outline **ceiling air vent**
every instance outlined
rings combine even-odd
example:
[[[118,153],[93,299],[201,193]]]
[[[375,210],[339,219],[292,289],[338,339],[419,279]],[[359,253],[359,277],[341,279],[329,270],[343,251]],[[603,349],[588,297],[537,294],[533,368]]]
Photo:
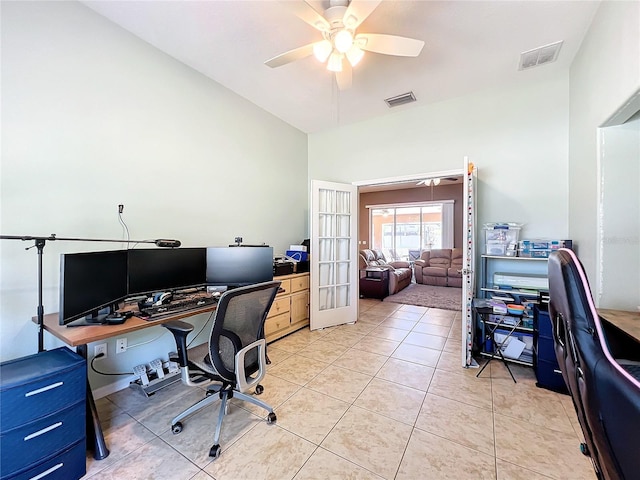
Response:
[[[560,41],[555,43],[547,45],[521,53],[519,70],[523,70],[553,62],[557,59],[560,49],[564,41]]]
[[[416,98],[413,92],[408,92],[403,94],[385,99],[388,106],[390,108],[405,104],[415,102]]]

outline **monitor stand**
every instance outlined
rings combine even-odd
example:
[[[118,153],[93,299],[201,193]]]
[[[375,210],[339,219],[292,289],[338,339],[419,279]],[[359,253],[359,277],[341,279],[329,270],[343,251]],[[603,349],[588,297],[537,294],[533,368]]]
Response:
[[[88,326],[107,325],[111,325],[124,323],[124,321],[132,315],[123,315],[117,312],[118,306],[119,305],[115,304],[103,309],[95,311],[83,318],[70,322],[65,326],[69,327]]]

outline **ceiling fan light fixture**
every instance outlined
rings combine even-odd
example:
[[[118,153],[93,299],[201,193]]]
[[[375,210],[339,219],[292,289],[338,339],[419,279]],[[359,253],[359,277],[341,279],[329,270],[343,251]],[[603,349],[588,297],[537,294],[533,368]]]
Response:
[[[346,56],[352,67],[354,67],[360,62],[364,55],[364,51],[359,48],[355,44],[346,52]]]
[[[342,72],[342,64],[343,54],[336,51],[333,51],[329,57],[327,65],[327,70],[334,72]]]
[[[333,39],[336,50],[343,54],[349,51],[353,45],[354,40],[352,35],[347,29],[343,29],[336,34]]]
[[[316,43],[313,48],[313,53],[317,60],[323,63],[328,59],[333,49],[331,44],[328,40],[323,40],[323,41]]]

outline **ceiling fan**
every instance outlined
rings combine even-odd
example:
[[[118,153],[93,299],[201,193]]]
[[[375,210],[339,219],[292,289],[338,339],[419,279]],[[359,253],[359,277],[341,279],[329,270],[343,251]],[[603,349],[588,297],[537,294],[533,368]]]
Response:
[[[281,2],[283,6],[301,19],[321,32],[323,40],[302,46],[279,55],[265,62],[267,66],[274,68],[313,55],[322,63],[327,62],[327,69],[335,73],[338,88],[342,90],[350,88],[352,83],[352,67],[356,66],[364,55],[365,51],[389,55],[415,57],[419,55],[424,45],[424,41],[395,35],[368,33],[356,33],[357,28],[378,6],[382,0],[329,0],[329,7],[321,14],[308,3],[302,0]]]

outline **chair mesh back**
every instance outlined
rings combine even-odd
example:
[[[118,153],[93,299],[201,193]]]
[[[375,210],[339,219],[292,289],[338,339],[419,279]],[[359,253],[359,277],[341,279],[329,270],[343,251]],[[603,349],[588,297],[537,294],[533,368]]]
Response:
[[[216,310],[209,342],[209,349],[211,361],[220,376],[224,379],[231,382],[235,382],[235,355],[239,350],[261,338],[264,338],[264,322],[280,285],[280,281],[263,283],[235,289],[226,292],[221,297]],[[259,360],[256,349],[252,349],[245,357],[246,363],[245,374],[249,375],[258,370]]]

